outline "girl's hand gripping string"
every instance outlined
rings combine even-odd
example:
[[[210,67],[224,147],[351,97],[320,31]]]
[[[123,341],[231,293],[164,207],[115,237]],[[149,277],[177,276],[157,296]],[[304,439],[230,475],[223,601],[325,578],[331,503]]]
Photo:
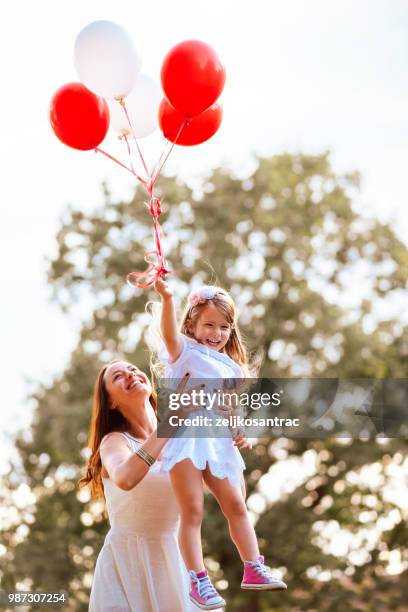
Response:
[[[157,293],[161,296],[163,300],[167,298],[171,298],[173,295],[173,293],[169,287],[167,282],[162,278],[158,278],[155,283],[155,289]]]
[[[237,446],[240,450],[247,449],[252,449],[252,443],[243,435],[239,433],[239,429],[237,433],[233,436],[233,440],[234,446]]]

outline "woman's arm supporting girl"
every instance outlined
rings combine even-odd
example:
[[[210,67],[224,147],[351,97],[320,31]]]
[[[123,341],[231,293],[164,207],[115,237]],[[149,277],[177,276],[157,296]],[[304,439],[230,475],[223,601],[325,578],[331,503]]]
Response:
[[[106,435],[102,441],[100,448],[101,460],[111,480],[120,488],[124,490],[130,490],[142,480],[149,470],[150,466],[138,455],[131,451],[123,435],[118,432],[112,432]],[[157,430],[155,430],[142,446],[143,450],[149,453],[152,457],[156,459],[170,438],[157,437]]]

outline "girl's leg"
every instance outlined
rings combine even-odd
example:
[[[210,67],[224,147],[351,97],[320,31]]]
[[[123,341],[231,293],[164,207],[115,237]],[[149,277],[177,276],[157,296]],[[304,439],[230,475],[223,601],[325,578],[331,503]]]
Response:
[[[208,487],[216,498],[223,513],[227,518],[231,537],[237,548],[242,561],[255,561],[259,556],[259,549],[254,528],[249,519],[242,488],[242,484],[237,486],[232,486],[227,478],[223,479],[215,478],[207,467],[204,473],[204,478]]]
[[[202,472],[196,468],[188,458],[174,465],[170,473],[173,488],[180,510],[180,515],[181,519],[179,533],[179,545],[187,570],[193,570],[196,572],[200,572],[204,570],[204,565],[201,540],[201,526],[203,518],[204,501]]]
[[[246,485],[245,480],[243,474],[241,474],[241,487],[242,495],[245,502],[246,499]]]

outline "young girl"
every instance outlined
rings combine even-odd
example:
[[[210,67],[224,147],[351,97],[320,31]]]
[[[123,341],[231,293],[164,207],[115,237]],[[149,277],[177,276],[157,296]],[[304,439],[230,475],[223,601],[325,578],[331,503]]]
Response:
[[[216,498],[228,522],[230,534],[244,564],[244,573],[241,585],[242,589],[275,590],[287,589],[285,583],[272,577],[260,554],[254,529],[250,521],[241,487],[244,462],[237,447],[245,448],[250,445],[242,436],[238,435],[233,438],[229,437],[212,437],[200,438],[177,436],[168,442],[162,456],[162,470],[170,472],[173,488],[180,508],[181,518],[179,537],[180,549],[191,579],[190,598],[201,610],[212,610],[225,606],[225,602],[216,591],[204,567],[201,540],[201,526],[203,515],[203,477]],[[190,294],[179,333],[172,294],[166,282],[160,278],[154,285],[162,300],[161,332],[167,353],[161,356],[166,365],[166,378],[182,379],[189,372],[191,379],[206,379],[221,380],[243,377],[247,363],[246,351],[241,340],[236,318],[236,310],[233,300],[225,290],[212,286],[205,286]]]

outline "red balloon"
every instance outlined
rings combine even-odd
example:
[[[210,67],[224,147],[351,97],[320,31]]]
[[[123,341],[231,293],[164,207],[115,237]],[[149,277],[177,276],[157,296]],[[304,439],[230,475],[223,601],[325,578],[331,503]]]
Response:
[[[224,67],[214,49],[207,44],[197,40],[188,40],[178,44],[169,51],[164,60],[161,71],[161,81],[166,98],[174,108],[188,116],[194,116],[209,108],[219,97],[224,87],[226,75]]]
[[[61,142],[73,148],[81,150],[90,150],[96,148],[104,139],[109,127],[109,109],[105,99],[96,95],[87,89],[82,83],[73,82],[62,86],[55,93],[52,98],[50,108],[50,122],[54,132]]]
[[[163,98],[159,108],[159,122],[160,128],[167,139],[179,145],[190,146],[203,143],[216,133],[222,121],[222,108],[218,102],[200,114],[188,119],[186,124],[179,134],[180,129],[186,119],[183,113],[176,110]]]

